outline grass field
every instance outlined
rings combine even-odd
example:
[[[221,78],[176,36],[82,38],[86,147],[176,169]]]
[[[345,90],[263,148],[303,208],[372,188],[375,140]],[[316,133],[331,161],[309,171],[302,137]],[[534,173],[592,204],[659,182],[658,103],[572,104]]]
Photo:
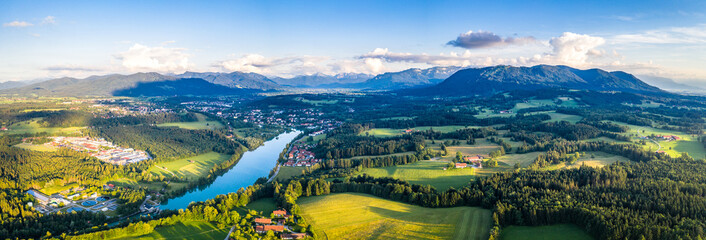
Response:
[[[404,134],[405,129],[380,128],[374,128],[363,132],[359,134],[364,137],[366,134],[371,136],[384,137],[398,136]],[[457,130],[466,128],[466,126],[458,126],[451,125],[447,126],[428,126],[411,128],[411,129],[421,131],[425,131],[431,129],[444,133],[448,132],[452,132]],[[479,127],[469,126],[469,128],[477,128]]]
[[[150,167],[149,171],[153,174],[158,175],[171,176],[172,173],[178,176],[185,176],[189,178],[195,178],[206,175],[213,166],[214,164],[218,164],[229,159],[230,155],[213,152],[203,154],[192,157],[188,157],[167,162],[158,163],[154,166]]]
[[[549,122],[568,121],[568,122],[575,123],[581,120],[582,118],[581,116],[565,114],[553,112],[549,112],[546,114],[550,115],[551,119],[546,121]]]
[[[441,208],[427,208],[396,202],[358,193],[343,193],[323,196],[300,198],[298,202],[301,208],[302,216],[315,228],[318,239],[456,239],[460,240],[477,239],[488,239],[489,231],[491,224],[491,210],[469,207]]]
[[[619,161],[624,162],[631,161],[624,157],[610,154],[602,152],[586,152],[586,154],[580,158],[576,163],[569,165],[562,163],[553,165],[543,168],[545,170],[554,170],[563,169],[578,168],[584,165],[591,167],[601,167],[609,165]],[[593,154],[594,158],[590,158]]]
[[[487,157],[489,153],[500,149],[500,147],[496,144],[489,142],[485,139],[476,139],[476,143],[473,145],[467,145],[462,140],[462,144],[458,146],[448,146],[447,148],[449,155],[444,159],[449,159],[454,158],[457,151],[462,153],[464,155],[482,155]],[[444,141],[436,141],[437,145]],[[430,141],[426,143],[429,145]],[[438,147],[435,144],[434,147]]]
[[[510,166],[514,166],[516,163],[520,163],[521,168],[522,167],[527,167],[536,160],[537,156],[543,152],[529,152],[531,153],[517,154],[509,154],[502,156],[497,159],[500,163],[504,163]]]
[[[36,151],[55,151],[59,148],[53,146],[49,146],[41,144],[38,145],[29,143],[21,143],[13,146],[15,147],[22,148],[24,149]]]
[[[272,198],[263,198],[250,203],[245,206],[247,207],[240,207],[236,208],[236,211],[243,216],[250,210],[255,210],[253,211],[261,212],[263,216],[269,216],[271,212],[275,210],[276,208],[276,203],[274,199]]]
[[[231,228],[228,227],[220,229],[215,225],[211,223],[203,221],[191,221],[187,222],[179,222],[173,225],[159,227],[155,228],[154,232],[145,235],[120,238],[118,239],[156,239],[189,239],[212,240],[221,240],[225,238]]]
[[[500,239],[505,240],[562,240],[566,239],[577,240],[592,240],[593,238],[580,228],[578,226],[570,224],[557,224],[559,225],[541,226],[509,226],[502,229]]]
[[[85,127],[71,127],[63,128],[59,127],[55,128],[46,128],[41,126],[38,122],[41,119],[35,119],[33,120],[25,121],[13,124],[7,127],[9,131],[4,131],[0,132],[0,133],[5,134],[33,134],[38,133],[45,132],[51,135],[56,135],[77,134],[81,132]]]
[[[652,134],[659,135],[672,135],[679,136],[682,140],[672,141],[657,141],[661,147],[660,150],[664,151],[671,156],[674,157],[678,156],[685,152],[697,159],[702,159],[706,158],[706,149],[702,144],[698,142],[697,138],[691,135],[680,132],[660,129],[649,127],[632,125],[619,122],[613,122],[617,124],[630,127],[630,131],[624,134],[636,135],[632,140],[639,140],[637,136],[648,136]],[[658,146],[651,141],[647,141],[648,145],[643,146],[647,149],[654,151],[658,150]]]
[[[474,178],[474,169],[470,168],[460,169],[453,169],[443,170],[444,167],[447,167],[448,161],[431,161],[427,160],[410,164],[387,167],[379,168],[367,168],[362,170],[359,174],[365,174],[376,177],[390,177],[407,181],[413,184],[430,185],[434,187],[438,190],[444,191],[450,187],[459,188],[468,184],[469,181]]]
[[[299,176],[302,175],[302,171],[306,168],[302,167],[298,167],[280,166],[280,169],[277,175],[274,180],[277,181],[283,181],[295,176]]]
[[[181,122],[165,123],[159,124],[156,126],[164,127],[168,127],[173,126],[186,129],[216,129],[221,128],[224,126],[218,121],[209,121],[205,115],[196,113],[196,115],[198,119],[198,121],[192,122]]]

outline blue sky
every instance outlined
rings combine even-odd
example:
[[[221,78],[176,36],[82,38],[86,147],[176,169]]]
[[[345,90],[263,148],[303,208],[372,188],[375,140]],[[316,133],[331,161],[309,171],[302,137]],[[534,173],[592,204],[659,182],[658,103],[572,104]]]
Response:
[[[360,72],[373,74],[410,68],[452,65],[463,66],[562,64],[582,68],[598,67],[610,70],[622,70],[637,74],[661,76],[692,82],[706,79],[706,70],[702,69],[706,62],[706,1],[491,1],[149,1],[1,1],[0,10],[0,81],[61,77],[84,77],[97,74],[145,72],[178,73],[186,71],[242,71],[284,76],[320,73]]]

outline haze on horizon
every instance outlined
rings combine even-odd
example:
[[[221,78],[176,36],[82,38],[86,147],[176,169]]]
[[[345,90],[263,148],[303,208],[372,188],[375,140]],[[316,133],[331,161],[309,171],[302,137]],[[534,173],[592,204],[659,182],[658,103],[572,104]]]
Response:
[[[597,68],[626,71],[637,75],[665,77],[694,84],[706,84],[706,1],[643,1],[638,3],[607,1],[566,2],[544,1],[530,3],[525,1],[482,2],[448,1],[326,1],[286,2],[264,1],[183,2],[163,1],[146,2],[132,1],[67,2],[63,1],[2,1],[0,8],[0,82],[65,77],[83,77],[113,73],[156,72],[163,73],[181,73],[185,71],[248,72],[285,77],[318,73],[331,74],[352,72],[374,74],[416,67],[451,66],[476,67],[498,65],[530,66],[540,64],[565,65],[578,68]]]

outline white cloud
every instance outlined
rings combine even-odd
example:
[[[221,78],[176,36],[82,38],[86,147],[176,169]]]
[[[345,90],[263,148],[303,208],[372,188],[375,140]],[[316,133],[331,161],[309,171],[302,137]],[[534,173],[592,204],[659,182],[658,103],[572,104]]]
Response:
[[[173,73],[186,71],[191,66],[189,62],[189,55],[184,52],[188,49],[182,48],[150,47],[139,44],[135,44],[127,50],[128,51],[115,55],[116,59],[121,60],[122,66],[131,71],[154,71],[164,73]]]
[[[611,42],[617,44],[631,44],[635,43],[658,44],[701,44],[706,43],[706,24],[689,27],[677,27],[658,29],[650,30],[638,33],[617,35],[611,39]]]
[[[605,52],[594,48],[605,44],[605,39],[599,37],[595,37],[587,35],[565,32],[559,37],[552,38],[549,43],[553,48],[553,52],[546,56],[548,61],[563,64],[577,66],[581,66],[587,63],[589,56],[601,56]]]
[[[22,21],[11,21],[13,22],[5,23],[2,25],[5,27],[26,27],[33,26],[33,24],[28,22]]]
[[[285,77],[289,77],[299,75],[308,75],[316,73],[333,74],[335,69],[339,69],[348,68],[349,66],[343,67],[335,64],[329,57],[321,56],[305,56],[275,57],[266,57],[259,54],[246,54],[243,56],[233,59],[218,62],[213,65],[223,71],[233,71],[250,72],[268,75],[273,75]]]
[[[42,25],[47,24],[54,24],[56,23],[55,18],[54,16],[48,16],[44,18],[41,23]]]
[[[522,52],[515,56],[502,56],[496,53],[487,54],[473,53],[468,50],[462,53],[453,52],[446,54],[430,55],[424,53],[420,54],[392,52],[385,48],[379,48],[358,57],[362,59],[375,59],[387,62],[399,62],[423,64],[427,66],[481,66],[504,65],[517,65],[521,66],[541,64],[559,64],[580,67],[584,67],[602,64],[603,61],[608,61],[615,57],[620,56],[615,52],[607,55],[605,50],[596,48],[606,43],[604,38],[566,32],[560,36],[551,39],[547,44],[548,48],[543,52],[533,53],[529,51]],[[589,61],[594,59],[602,62],[596,63]]]

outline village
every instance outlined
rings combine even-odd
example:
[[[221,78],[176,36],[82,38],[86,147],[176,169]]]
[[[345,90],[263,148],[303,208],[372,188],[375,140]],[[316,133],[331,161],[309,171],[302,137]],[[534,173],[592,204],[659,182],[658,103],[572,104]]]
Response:
[[[121,165],[138,162],[151,159],[150,155],[147,152],[130,148],[125,148],[116,146],[102,138],[76,137],[51,137],[52,141],[44,144],[48,146],[59,147],[65,147],[77,151],[90,153],[88,154],[101,160],[112,164]]]
[[[318,163],[322,160],[316,158],[313,152],[307,150],[316,146],[316,144],[308,144],[299,142],[295,142],[289,149],[285,156],[285,160],[288,160],[282,165],[291,167],[298,166],[310,167]]]
[[[279,234],[280,239],[302,239],[307,237],[307,233],[302,233],[294,232],[286,223],[295,223],[292,217],[285,209],[279,209],[275,210],[271,213],[272,218],[258,217],[254,219],[254,224],[253,226],[256,232],[260,234],[264,234],[271,230],[274,233]]]

